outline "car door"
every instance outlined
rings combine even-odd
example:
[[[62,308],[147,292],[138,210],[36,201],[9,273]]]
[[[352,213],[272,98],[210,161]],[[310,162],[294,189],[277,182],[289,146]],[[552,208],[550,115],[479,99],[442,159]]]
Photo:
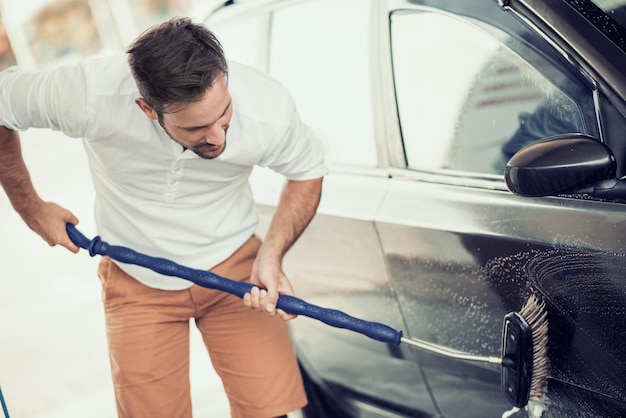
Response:
[[[550,324],[549,341],[550,378],[547,385],[550,408],[545,416],[619,416],[626,408],[624,339],[626,246],[620,237],[626,226],[626,212],[623,204],[560,197],[534,198],[515,196],[506,189],[502,175],[507,159],[523,146],[535,140],[557,134],[575,132],[602,139],[599,110],[603,98],[594,87],[522,19],[492,1],[442,2],[413,1],[411,5],[391,1],[389,28],[398,113],[406,162],[390,169],[392,180],[376,221],[392,283],[396,290],[409,335],[450,349],[482,355],[500,355],[503,318],[507,312],[518,311],[532,292],[547,303]],[[499,367],[459,361],[413,350],[442,415],[451,417],[498,416],[510,407],[502,391]],[[624,117],[613,111],[613,118]]]

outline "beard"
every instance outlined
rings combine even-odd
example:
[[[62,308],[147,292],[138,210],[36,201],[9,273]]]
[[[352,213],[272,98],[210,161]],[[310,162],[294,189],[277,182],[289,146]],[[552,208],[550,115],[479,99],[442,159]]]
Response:
[[[187,147],[174,139],[170,136],[173,140],[179,143],[183,148],[191,150],[193,152],[201,158],[210,160],[216,158],[224,152],[226,148],[226,140],[222,146],[217,146],[206,144],[204,144],[192,147]]]
[[[158,117],[158,122],[161,127],[171,140],[182,146],[185,150],[189,149],[201,158],[209,160],[216,158],[220,155],[225,151],[227,142],[225,137],[224,144],[220,146],[212,145],[207,143],[203,143],[199,145],[193,146],[189,146],[183,143],[179,140],[174,137],[167,129],[162,121],[161,117]]]

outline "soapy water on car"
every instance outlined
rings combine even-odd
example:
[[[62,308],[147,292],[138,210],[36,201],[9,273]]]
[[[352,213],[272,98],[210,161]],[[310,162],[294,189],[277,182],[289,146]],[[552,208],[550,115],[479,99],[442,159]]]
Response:
[[[528,276],[524,271],[528,261],[538,256],[540,252],[526,252],[490,260],[485,266],[475,269],[450,264],[446,265],[446,270],[457,276],[463,276],[469,280],[454,282],[455,288],[446,288],[446,298],[454,302],[450,304],[456,309],[448,315],[439,312],[435,316],[428,309],[428,302],[437,296],[433,294],[442,291],[437,282],[431,283],[422,276],[426,283],[420,283],[420,294],[404,301],[412,306],[410,310],[418,316],[426,316],[433,319],[415,326],[421,328],[413,331],[426,334],[437,334],[442,338],[438,343],[465,351],[471,352],[478,348],[485,351],[494,351],[496,342],[500,337],[494,332],[493,313],[489,313],[489,307],[484,301],[484,293],[494,292],[494,288],[523,288]],[[512,417],[524,409],[528,418],[540,418],[547,409],[548,400],[546,395],[539,400],[530,399],[524,408],[515,407],[502,413],[502,418]],[[431,260],[428,265],[429,269],[437,268]],[[445,336],[440,333],[441,329],[446,329]],[[473,339],[478,333],[482,338]],[[451,322],[450,316],[458,319]],[[459,316],[459,310],[464,314]]]

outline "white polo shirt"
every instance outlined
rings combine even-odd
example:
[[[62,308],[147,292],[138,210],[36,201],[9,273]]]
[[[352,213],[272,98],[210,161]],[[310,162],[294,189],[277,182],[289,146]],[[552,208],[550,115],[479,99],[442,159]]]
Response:
[[[95,215],[98,232],[103,240],[113,245],[122,245],[153,256],[167,258],[192,268],[207,269],[225,260],[256,231],[258,218],[248,179],[254,165],[269,167],[291,180],[305,180],[323,177],[327,172],[322,144],[300,120],[291,96],[277,81],[251,68],[230,62],[228,87],[232,97],[233,115],[227,137],[227,145],[223,154],[212,160],[205,160],[171,140],[157,122],[147,118],[134,102],[140,96],[124,55],[96,58],[46,71],[24,71],[14,67],[0,73],[0,124],[17,131],[36,126],[60,130],[69,136],[82,138],[92,175],[96,198]],[[123,270],[150,287],[171,290],[185,289],[193,284],[189,281],[163,276],[145,268],[119,263]]]

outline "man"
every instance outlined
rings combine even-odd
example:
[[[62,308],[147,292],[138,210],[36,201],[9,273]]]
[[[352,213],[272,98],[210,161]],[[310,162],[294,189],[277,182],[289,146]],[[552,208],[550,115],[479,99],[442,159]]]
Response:
[[[95,214],[99,235],[106,241],[195,268],[204,268],[235,280],[247,280],[259,286],[240,300],[234,296],[196,286],[183,279],[163,276],[142,267],[119,263],[103,256],[98,271],[102,284],[111,367],[119,417],[191,417],[189,378],[189,319],[194,318],[229,398],[233,417],[278,417],[307,403],[285,321],[294,316],[276,309],[278,293],[295,293],[281,266],[283,256],[313,218],[320,199],[322,178],[326,173],[321,144],[301,122],[290,95],[276,81],[245,66],[226,62],[219,42],[209,30],[187,19],[173,19],[147,31],[130,46],[126,55],[99,58],[46,71],[24,71],[12,68],[0,73],[0,180],[14,208],[27,224],[49,244],[79,251],[65,233],[65,224],[79,221],[68,209],[42,200],[34,189],[21,154],[18,131],[37,126],[60,130],[69,136],[83,138],[96,195]],[[248,178],[254,165],[267,166],[288,178],[277,209],[263,243],[255,234],[257,217]]]

